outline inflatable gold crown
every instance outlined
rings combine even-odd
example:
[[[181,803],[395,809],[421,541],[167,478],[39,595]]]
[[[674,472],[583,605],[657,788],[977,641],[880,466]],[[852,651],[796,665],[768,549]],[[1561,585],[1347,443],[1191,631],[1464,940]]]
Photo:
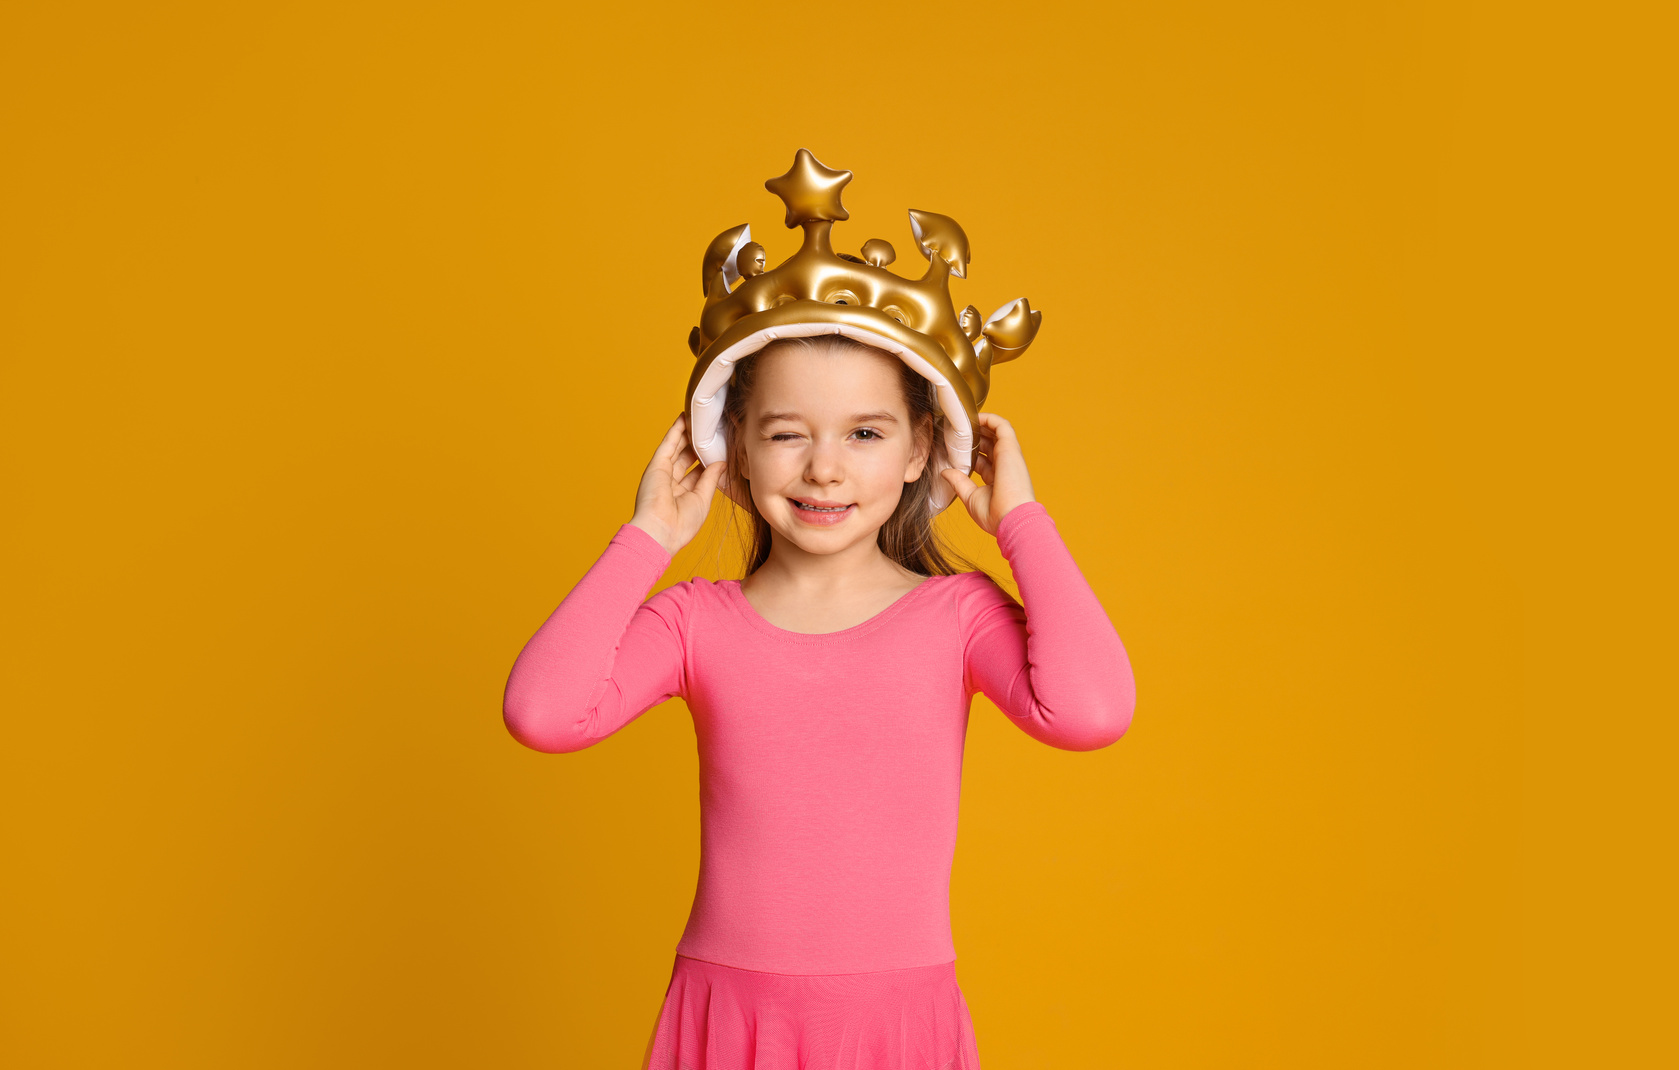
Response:
[[[920,279],[907,279],[885,269],[896,258],[891,244],[878,238],[862,243],[860,257],[832,251],[832,223],[850,218],[839,197],[853,173],[829,169],[801,147],[789,172],[764,184],[786,204],[786,227],[803,227],[803,246],[779,267],[766,270],[764,251],[745,224],[726,230],[710,243],[703,260],[705,303],[700,322],[690,333],[689,346],[697,359],[686,390],[690,438],[701,461],[707,465],[725,457],[724,403],[734,363],[780,338],[839,333],[895,354],[932,382],[944,420],[944,433],[931,461],[934,473],[949,465],[971,473],[976,415],[988,394],[992,366],[1021,357],[1038,331],[1041,315],[1022,298],[1008,302],[983,321],[972,304],[958,314],[949,293],[949,276],[964,278],[971,259],[967,236],[953,218],[910,209],[911,230],[930,267]],[[955,498],[947,483],[936,478],[933,506],[940,511]]]

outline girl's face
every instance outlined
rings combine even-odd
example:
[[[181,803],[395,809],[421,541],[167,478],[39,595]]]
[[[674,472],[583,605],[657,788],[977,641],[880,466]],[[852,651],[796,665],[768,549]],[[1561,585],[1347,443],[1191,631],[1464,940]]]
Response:
[[[749,479],[753,502],[773,530],[808,553],[830,554],[874,538],[896,509],[906,484],[921,477],[931,443],[917,442],[903,390],[899,359],[882,351],[823,346],[816,348],[778,348],[760,357],[753,391],[740,430],[745,449],[743,477]]]

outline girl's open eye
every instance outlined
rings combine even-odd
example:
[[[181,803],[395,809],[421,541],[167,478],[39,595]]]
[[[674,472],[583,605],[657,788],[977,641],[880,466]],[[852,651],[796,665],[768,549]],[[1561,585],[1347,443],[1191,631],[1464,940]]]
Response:
[[[871,428],[861,428],[863,429],[858,429],[857,434],[861,435],[865,434],[873,437],[867,440],[878,439],[882,437],[879,432]]]

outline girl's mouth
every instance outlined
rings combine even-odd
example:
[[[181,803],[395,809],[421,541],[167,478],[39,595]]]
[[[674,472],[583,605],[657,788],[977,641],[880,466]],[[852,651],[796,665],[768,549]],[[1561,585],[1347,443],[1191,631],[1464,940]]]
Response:
[[[818,526],[832,526],[842,521],[854,510],[855,504],[839,507],[812,507],[792,499],[788,499],[793,508],[795,516],[803,522]]]

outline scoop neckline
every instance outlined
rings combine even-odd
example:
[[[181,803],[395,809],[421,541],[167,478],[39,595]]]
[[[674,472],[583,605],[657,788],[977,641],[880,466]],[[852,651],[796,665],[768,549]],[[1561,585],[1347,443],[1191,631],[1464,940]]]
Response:
[[[796,641],[817,642],[848,638],[874,630],[894,616],[920,593],[945,576],[934,575],[927,577],[873,616],[855,625],[837,631],[820,633],[803,633],[782,628],[768,621],[751,605],[741,588],[741,581],[733,579],[723,581],[723,585],[736,609],[749,624],[768,635]]]

